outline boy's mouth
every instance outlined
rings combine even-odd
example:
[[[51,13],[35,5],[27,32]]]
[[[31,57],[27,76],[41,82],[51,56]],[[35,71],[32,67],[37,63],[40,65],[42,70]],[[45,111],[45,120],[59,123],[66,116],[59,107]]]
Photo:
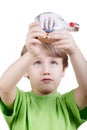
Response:
[[[42,82],[49,83],[53,81],[53,80],[49,78],[45,78],[41,80],[44,81]]]

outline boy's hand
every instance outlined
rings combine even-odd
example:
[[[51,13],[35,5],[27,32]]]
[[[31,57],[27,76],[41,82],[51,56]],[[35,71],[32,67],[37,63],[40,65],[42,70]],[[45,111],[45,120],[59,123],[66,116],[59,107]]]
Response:
[[[29,30],[26,38],[25,45],[29,52],[33,54],[35,56],[39,55],[42,49],[42,42],[37,38],[40,37],[45,38],[46,36],[46,32],[41,29],[38,22],[33,22],[35,23],[31,23],[29,26]]]
[[[74,54],[76,51],[77,46],[76,45],[74,40],[70,32],[65,30],[60,30],[58,31],[54,31],[50,33],[49,32],[48,39],[55,39],[53,43],[51,44],[56,48],[64,49],[69,55],[70,55]]]

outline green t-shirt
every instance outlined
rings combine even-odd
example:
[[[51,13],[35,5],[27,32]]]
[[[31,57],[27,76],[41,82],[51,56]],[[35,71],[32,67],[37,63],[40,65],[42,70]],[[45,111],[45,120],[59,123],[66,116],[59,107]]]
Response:
[[[8,110],[6,106],[4,105],[2,101],[0,101],[1,107],[1,109],[6,120],[9,126],[10,130],[76,130],[87,118],[87,108],[86,108],[82,111],[80,111],[76,105],[73,94],[73,91],[69,92],[65,94],[61,95],[57,92],[54,94],[50,94],[42,96],[38,96],[33,93],[31,92],[33,91],[27,92],[23,92],[21,89],[20,91],[17,87],[17,96],[15,101],[13,110]]]

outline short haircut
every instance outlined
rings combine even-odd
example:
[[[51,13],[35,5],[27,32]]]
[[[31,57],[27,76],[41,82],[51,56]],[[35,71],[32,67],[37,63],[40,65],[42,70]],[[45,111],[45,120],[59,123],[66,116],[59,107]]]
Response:
[[[57,57],[62,58],[63,70],[68,67],[68,57],[66,51],[63,49],[54,48],[50,43],[42,43],[43,47],[46,51],[47,55],[54,57]],[[25,45],[24,45],[21,52],[21,56],[22,56],[28,51]]]

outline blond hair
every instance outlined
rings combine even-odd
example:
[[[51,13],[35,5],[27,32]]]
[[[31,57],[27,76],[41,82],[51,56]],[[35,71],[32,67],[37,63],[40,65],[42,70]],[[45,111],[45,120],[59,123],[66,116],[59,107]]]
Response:
[[[54,48],[51,44],[43,43],[43,46],[46,51],[46,52],[49,56],[62,58],[63,70],[67,67],[68,67],[68,58],[67,54],[64,49],[58,49]],[[24,45],[21,52],[21,56],[22,56],[28,51],[25,45]]]

